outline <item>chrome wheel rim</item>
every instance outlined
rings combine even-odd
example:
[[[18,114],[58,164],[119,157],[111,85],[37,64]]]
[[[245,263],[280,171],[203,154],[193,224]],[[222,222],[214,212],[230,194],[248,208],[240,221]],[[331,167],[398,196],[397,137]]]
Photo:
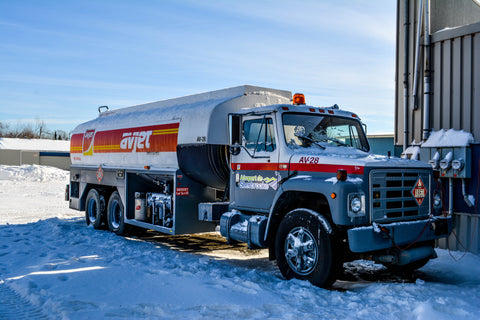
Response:
[[[94,224],[96,220],[96,216],[97,206],[96,202],[94,199],[90,199],[88,203],[87,208],[88,218],[91,224]]]
[[[318,246],[314,236],[309,230],[302,227],[296,227],[289,232],[285,240],[285,257],[288,265],[293,271],[300,275],[308,275],[314,270],[317,265],[318,259]]]
[[[112,216],[111,222],[112,226],[114,229],[118,229],[120,225],[121,213],[121,208],[118,202],[116,201],[115,200],[112,204],[111,211],[111,218]]]

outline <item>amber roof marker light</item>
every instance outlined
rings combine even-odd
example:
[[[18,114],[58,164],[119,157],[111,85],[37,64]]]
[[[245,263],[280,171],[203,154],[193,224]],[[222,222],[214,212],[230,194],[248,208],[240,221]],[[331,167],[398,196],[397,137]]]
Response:
[[[299,93],[295,93],[293,96],[292,103],[294,105],[305,105],[305,96],[303,94]]]

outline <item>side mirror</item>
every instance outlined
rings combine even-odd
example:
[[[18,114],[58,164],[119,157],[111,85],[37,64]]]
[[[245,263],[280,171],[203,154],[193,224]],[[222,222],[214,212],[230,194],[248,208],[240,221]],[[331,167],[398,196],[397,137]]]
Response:
[[[230,145],[229,148],[230,154],[235,156],[239,154],[241,150],[241,148],[239,144],[237,143],[233,145]]]

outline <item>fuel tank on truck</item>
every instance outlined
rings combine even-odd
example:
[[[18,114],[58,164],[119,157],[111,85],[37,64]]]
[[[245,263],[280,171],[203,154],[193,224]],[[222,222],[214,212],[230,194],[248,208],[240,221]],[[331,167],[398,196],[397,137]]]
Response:
[[[269,105],[291,103],[291,92],[245,85],[231,88],[149,103],[125,108],[101,112],[97,118],[79,125],[74,129],[71,139],[71,157],[72,165],[85,166],[98,166],[122,168],[143,168],[148,165],[152,168],[178,168],[189,177],[205,185],[224,190],[227,183],[229,170],[228,165],[228,114],[236,112],[243,108],[259,107]]]

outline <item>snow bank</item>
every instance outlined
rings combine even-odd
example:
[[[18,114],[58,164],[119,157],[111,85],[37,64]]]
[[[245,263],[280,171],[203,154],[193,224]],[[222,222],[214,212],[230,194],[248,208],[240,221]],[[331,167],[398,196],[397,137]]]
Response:
[[[7,138],[0,138],[0,149],[15,150],[43,151],[54,151],[69,152],[70,148],[70,141],[51,140],[43,139],[29,139]]]
[[[0,165],[0,226],[8,223],[21,224],[35,222],[42,219],[55,218],[69,218],[78,216],[82,213],[68,209],[68,203],[64,199],[64,195],[65,187],[69,180],[69,173],[57,168],[34,165],[12,166]]]
[[[4,165],[0,165],[0,180],[24,181],[39,182],[64,181],[68,181],[69,172],[59,169],[52,167],[33,165],[11,166]]]
[[[426,142],[422,143],[422,147],[465,147],[469,145],[475,141],[472,134],[468,132],[461,130],[459,131],[451,129],[447,130],[441,129],[442,130],[432,132]]]

